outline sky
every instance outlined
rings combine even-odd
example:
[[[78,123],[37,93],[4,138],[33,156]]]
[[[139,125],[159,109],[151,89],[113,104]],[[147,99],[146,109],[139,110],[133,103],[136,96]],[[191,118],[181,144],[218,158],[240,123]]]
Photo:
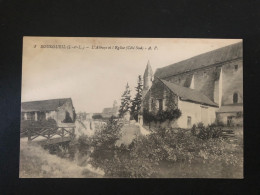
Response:
[[[128,81],[130,87],[132,96],[134,96],[138,76],[143,74],[149,59],[153,72],[158,68],[166,66],[218,48],[242,41],[241,39],[184,39],[162,38],[150,39],[152,38],[110,38],[62,37],[23,37],[23,44],[22,75],[22,102],[29,101],[62,98],[72,98],[76,112],[102,112],[103,108],[112,106],[115,99],[120,106],[120,98]]]

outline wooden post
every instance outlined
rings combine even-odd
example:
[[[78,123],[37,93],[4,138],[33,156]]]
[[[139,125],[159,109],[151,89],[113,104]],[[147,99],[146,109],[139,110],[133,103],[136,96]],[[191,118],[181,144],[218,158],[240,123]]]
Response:
[[[47,137],[48,135],[47,142],[48,144],[50,141],[50,129],[48,129],[48,133]]]
[[[31,130],[29,129],[27,130],[28,136],[28,142],[31,142]]]
[[[62,143],[64,139],[64,128],[62,126],[62,130],[61,128],[62,132],[62,136],[61,137],[62,139]]]
[[[72,129],[71,138],[74,138],[75,136],[75,128],[73,126]]]

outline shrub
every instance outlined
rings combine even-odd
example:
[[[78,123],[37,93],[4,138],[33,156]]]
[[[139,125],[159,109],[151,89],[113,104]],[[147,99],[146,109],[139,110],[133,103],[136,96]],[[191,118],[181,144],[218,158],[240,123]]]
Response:
[[[91,140],[87,140],[91,142],[90,144],[84,143],[85,144],[89,147],[89,145],[91,145],[94,149],[94,151],[89,155],[92,159],[92,165],[96,167],[99,167],[105,170],[106,173],[109,168],[109,162],[114,160],[113,155],[114,157],[114,152],[116,149],[115,143],[121,136],[121,130],[122,124],[117,121],[114,117],[111,117],[103,128],[97,131],[96,131]],[[87,149],[86,151],[82,153],[87,154]]]
[[[222,166],[236,166],[239,162],[238,158],[229,154],[227,151],[227,143],[220,138],[218,133],[221,128],[214,125],[206,127],[202,124],[194,125],[192,129],[195,131],[199,130],[197,136],[183,129],[160,128],[146,136],[139,136],[135,138],[129,146],[122,145],[119,147],[115,145],[116,141],[119,139],[121,126],[116,120],[110,119],[105,127],[94,135],[93,139],[82,136],[78,141],[78,146],[80,149],[80,155],[85,155],[90,154],[91,159],[90,162],[94,167],[98,167],[104,170],[105,174],[105,177],[125,177],[129,178],[152,177],[160,175],[160,167],[162,162],[167,162],[169,166],[175,167],[174,171],[178,171],[178,167],[180,164],[188,170],[188,167],[192,167],[199,164],[203,164],[214,167],[216,163]],[[94,149],[92,153],[88,153],[93,146]],[[191,175],[187,175],[192,177],[192,169],[189,169]]]
[[[196,126],[195,124],[194,124],[191,129],[191,133],[193,136],[197,135]]]
[[[222,136],[222,127],[215,124],[212,124],[206,127],[205,127],[203,123],[198,123],[197,126],[195,124],[191,129],[191,134],[198,137],[199,138],[205,140],[213,138],[218,138]]]
[[[93,115],[92,118],[95,119],[103,119],[102,115],[98,114],[97,115]]]
[[[21,123],[21,132],[19,132],[23,135],[21,136],[26,136],[28,135],[27,130],[30,129],[35,130],[33,131],[38,131],[44,128],[56,128],[57,126],[57,122],[53,119],[49,119],[47,120],[38,121],[30,120],[22,120]],[[35,135],[35,133],[31,133],[31,135]]]
[[[146,109],[144,109],[143,114],[143,118],[146,123],[155,122],[163,122],[167,120],[174,120],[178,119],[181,115],[181,111],[178,109],[172,109],[164,111],[163,110],[159,111],[155,114],[151,112],[150,112]]]

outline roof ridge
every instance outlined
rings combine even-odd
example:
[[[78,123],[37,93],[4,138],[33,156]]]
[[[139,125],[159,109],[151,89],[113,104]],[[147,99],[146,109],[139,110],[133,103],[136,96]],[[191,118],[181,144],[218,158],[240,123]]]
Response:
[[[55,98],[57,99],[52,99],[40,100],[26,101],[20,102],[22,103],[26,103],[31,102],[29,103],[33,102],[37,102],[48,101],[59,100],[72,99],[70,98]]]
[[[184,61],[189,60],[193,58],[198,57],[202,55],[205,55],[209,53],[214,52],[218,50],[222,50],[222,49],[230,47],[235,45],[239,45],[239,44],[243,43],[242,40],[241,42],[235,43],[222,47],[212,50],[199,54],[193,56],[185,59],[183,60],[178,61],[172,64],[170,64],[160,68],[156,68],[158,69],[162,69],[173,65]]]
[[[159,68],[156,69],[155,74],[163,78],[183,73],[200,68],[201,68],[219,63],[225,62],[229,60],[234,60],[243,55],[240,50],[240,47],[242,47],[242,41],[232,44],[216,49],[196,55],[174,63],[163,67]]]

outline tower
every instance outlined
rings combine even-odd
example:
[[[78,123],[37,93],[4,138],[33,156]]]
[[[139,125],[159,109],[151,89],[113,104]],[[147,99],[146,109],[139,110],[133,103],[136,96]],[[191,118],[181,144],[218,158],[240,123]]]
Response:
[[[117,101],[115,99],[113,103],[113,108],[118,107]]]
[[[144,94],[148,91],[152,84],[153,78],[153,74],[151,66],[149,60],[148,61],[143,77],[143,83],[144,81],[143,88],[143,94]]]

